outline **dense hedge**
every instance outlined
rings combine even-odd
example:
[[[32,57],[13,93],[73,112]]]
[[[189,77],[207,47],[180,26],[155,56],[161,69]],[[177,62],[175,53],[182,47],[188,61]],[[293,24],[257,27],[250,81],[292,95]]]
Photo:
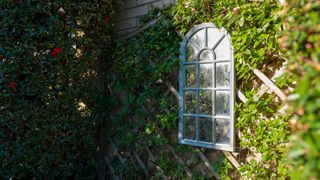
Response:
[[[97,142],[97,132],[98,126],[104,118],[107,111],[105,103],[101,97],[102,93],[102,86],[97,85],[97,66],[105,63],[108,55],[106,50],[111,41],[110,31],[112,26],[109,20],[114,13],[115,1],[87,1],[59,0],[55,1],[37,0],[26,1],[14,0],[1,0],[0,5],[0,122],[0,177],[6,179],[29,179],[34,178],[38,179],[69,178],[92,178],[96,176],[96,151],[99,146]]]
[[[297,0],[290,0],[286,9],[286,13],[288,14],[286,25],[287,30],[279,41],[284,49],[288,60],[288,73],[292,74],[296,82],[295,93],[289,97],[292,112],[293,116],[291,120],[291,126],[294,134],[291,139],[291,149],[290,156],[293,160],[294,164],[292,175],[293,179],[320,179],[320,123],[319,119],[320,115],[320,80],[319,76],[320,70],[320,18],[320,2],[308,0],[307,1]]]

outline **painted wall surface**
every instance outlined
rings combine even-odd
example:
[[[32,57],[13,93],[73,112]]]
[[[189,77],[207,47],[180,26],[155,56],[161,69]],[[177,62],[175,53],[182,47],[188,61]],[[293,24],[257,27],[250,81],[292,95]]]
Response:
[[[178,1],[176,0],[124,0],[123,3],[119,9],[118,12],[117,19],[116,17],[115,31],[118,37],[120,37],[126,35],[131,32],[136,30],[143,25],[139,20],[140,17],[147,14],[154,8],[159,8],[170,5],[170,4],[174,4]]]

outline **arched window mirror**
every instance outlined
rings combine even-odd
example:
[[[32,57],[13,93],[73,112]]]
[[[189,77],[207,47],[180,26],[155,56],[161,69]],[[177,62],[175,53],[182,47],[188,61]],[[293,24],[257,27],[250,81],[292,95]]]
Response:
[[[212,23],[204,23],[196,26],[188,32],[181,43],[180,52],[179,90],[180,97],[179,104],[179,142],[183,144],[187,144],[196,146],[223,150],[230,151],[234,151],[234,118],[235,76],[233,54],[233,48],[231,42],[231,38],[226,30],[222,28],[218,28]]]

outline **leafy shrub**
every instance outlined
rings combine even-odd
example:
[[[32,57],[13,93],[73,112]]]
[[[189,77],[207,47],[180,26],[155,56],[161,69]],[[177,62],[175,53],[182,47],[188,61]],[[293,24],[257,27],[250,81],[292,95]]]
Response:
[[[288,98],[292,100],[291,104],[293,116],[290,123],[294,134],[291,138],[291,149],[290,156],[293,160],[294,164],[292,175],[293,179],[320,179],[320,142],[319,137],[320,123],[319,119],[320,115],[320,81],[319,77],[320,67],[320,25],[320,1],[315,1],[289,0],[287,5],[286,12],[288,15],[286,23],[287,30],[279,40],[279,43],[285,48],[285,52],[289,62],[287,68],[289,73],[293,75],[296,82],[295,92]]]
[[[34,0],[30,1],[10,0],[2,0],[0,4],[0,103],[0,177],[7,179],[13,178],[22,179],[34,178],[38,179],[69,178],[73,177],[80,178],[93,178],[95,174],[96,133],[99,119],[105,117],[104,113],[106,106],[102,106],[101,92],[102,88],[98,88],[96,81],[97,77],[96,66],[105,60],[108,55],[105,49],[111,41],[110,31],[112,26],[108,19],[114,14],[113,10],[117,1],[75,1],[71,0],[65,1],[50,1]]]

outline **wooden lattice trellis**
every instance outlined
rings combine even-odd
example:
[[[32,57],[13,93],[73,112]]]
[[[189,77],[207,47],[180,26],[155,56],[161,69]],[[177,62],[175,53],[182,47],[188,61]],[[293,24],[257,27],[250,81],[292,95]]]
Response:
[[[278,96],[281,101],[285,102],[286,97],[282,90],[275,85],[273,81],[275,78],[280,76],[283,72],[283,68],[275,72],[273,77],[270,79],[264,74],[260,70],[251,68],[253,73],[264,83],[260,87],[257,94],[256,94],[254,99],[258,101],[261,96],[269,91],[269,93],[273,92]],[[119,179],[119,177],[115,175],[115,171],[109,159],[118,158],[120,162],[124,165],[126,162],[123,154],[120,154],[114,141],[110,137],[107,142],[111,145],[111,150],[106,160],[109,170],[115,179]],[[169,150],[174,158],[183,168],[188,177],[192,177],[192,171],[189,167],[196,161],[193,155],[189,160],[185,161],[176,153],[173,147],[167,144],[168,151]],[[198,156],[197,158],[200,159],[209,172],[209,177],[213,177],[217,179],[220,179],[219,175],[215,171],[210,160],[204,152],[202,148],[196,148],[195,146],[194,150]],[[161,175],[163,179],[168,179],[168,178],[162,169],[158,165],[154,164],[156,160],[156,157],[145,143],[143,147],[147,153],[148,158],[153,164]],[[223,152],[225,156],[236,169],[243,165],[240,161],[239,153]],[[134,153],[134,158],[136,163],[139,167],[144,173],[146,177],[151,177],[148,167],[142,159],[138,153]],[[179,98],[179,94],[174,86],[168,81],[164,81],[168,89],[165,93],[166,97],[171,93],[176,97],[177,103]],[[247,101],[243,93],[239,90],[237,90],[237,95],[240,100],[244,103]],[[253,158],[258,159],[260,155],[254,152],[251,153],[254,154],[254,157],[248,157],[245,159],[249,160]],[[280,109],[279,113],[284,113],[287,106],[285,105]],[[148,113],[152,113],[152,110],[148,111],[146,107],[142,106],[143,110]],[[166,113],[170,114],[170,110],[165,109]],[[241,139],[241,132],[238,133]],[[130,118],[129,121],[133,121]]]
[[[122,179],[121,174],[117,174],[111,162],[114,158],[118,159],[123,166],[129,159],[140,168],[146,177],[149,178],[154,175],[150,172],[153,168],[160,174],[163,179],[169,179],[162,168],[156,164],[157,155],[155,155],[155,151],[149,148],[146,142],[140,144],[145,153],[140,153],[135,152],[127,154],[124,152],[119,152],[116,144],[117,140],[109,138],[107,140],[110,145],[110,149],[105,158],[107,166],[109,170],[109,175],[114,179]],[[171,153],[173,158],[182,166],[186,174],[190,179],[193,175],[193,171],[192,166],[196,163],[200,161],[201,165],[202,171],[206,173],[209,178],[221,179],[213,167],[213,162],[210,156],[211,152],[217,153],[216,149],[207,151],[202,148],[193,147],[194,153],[189,158],[181,157],[180,156],[171,145],[166,145],[167,150]],[[257,94],[253,97],[257,101],[266,93],[275,93],[282,102],[280,104],[284,104],[278,113],[282,115],[287,107],[286,103],[286,97],[282,90],[276,86],[274,82],[276,78],[282,75],[284,71],[284,67],[281,68],[274,73],[273,77],[269,79],[266,75],[259,70],[252,68],[248,65],[247,65],[259,80],[263,83],[259,86]],[[228,152],[223,152],[224,155],[236,170],[246,162],[241,161],[241,148],[239,151],[234,153]],[[164,92],[164,96],[174,95],[177,104],[179,99],[179,94],[176,88],[167,80],[162,80],[166,85],[168,90]],[[145,29],[155,24],[160,18],[155,20],[143,27],[141,29],[126,36],[126,38],[130,38]],[[244,159],[249,162],[252,158],[259,160],[262,156],[252,150],[249,156]],[[237,97],[245,104],[247,100],[244,94],[237,88]],[[153,113],[153,109],[143,106],[141,108],[150,115]],[[169,109],[164,109],[167,114],[171,113]],[[241,141],[241,132],[239,132],[238,137]],[[134,121],[128,117],[129,122]],[[155,64],[150,61],[151,66]],[[127,157],[133,155],[133,157],[127,158]]]

